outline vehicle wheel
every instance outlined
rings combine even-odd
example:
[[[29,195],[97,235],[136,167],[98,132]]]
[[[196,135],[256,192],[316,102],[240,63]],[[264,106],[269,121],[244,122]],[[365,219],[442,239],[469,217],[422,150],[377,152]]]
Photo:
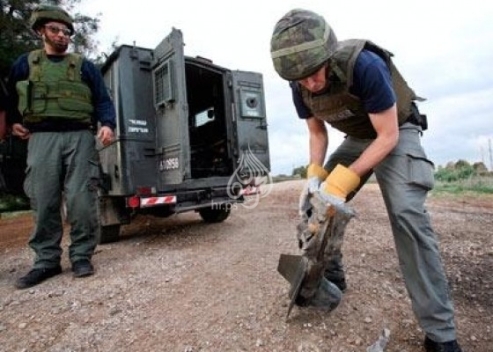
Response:
[[[199,213],[202,219],[207,223],[216,223],[221,222],[227,219],[230,213],[230,207],[224,206],[225,207],[215,208],[203,208],[198,210]]]
[[[121,225],[119,224],[115,224],[117,225],[101,226],[100,227],[100,238],[99,242],[100,244],[104,244],[118,241],[119,240],[120,230]]]

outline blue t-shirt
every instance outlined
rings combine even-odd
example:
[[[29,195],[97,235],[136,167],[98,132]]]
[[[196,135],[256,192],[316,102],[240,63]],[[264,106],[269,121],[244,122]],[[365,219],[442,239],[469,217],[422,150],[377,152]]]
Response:
[[[383,59],[378,55],[368,50],[363,50],[359,55],[355,63],[353,74],[353,84],[350,88],[350,93],[360,98],[363,106],[367,113],[377,113],[385,110],[389,108],[396,102],[396,98],[389,69]],[[309,108],[304,104],[299,86],[296,82],[290,82],[293,97],[293,101],[299,117],[305,119],[313,116]]]

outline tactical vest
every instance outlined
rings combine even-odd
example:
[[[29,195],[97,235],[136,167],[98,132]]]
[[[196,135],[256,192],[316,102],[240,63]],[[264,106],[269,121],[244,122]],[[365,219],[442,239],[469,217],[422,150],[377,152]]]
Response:
[[[35,123],[48,120],[53,121],[70,121],[90,124],[93,111],[92,94],[89,87],[82,81],[81,76],[82,56],[72,53],[68,54],[59,62],[50,61],[43,50],[35,50],[28,55],[29,71],[29,79],[17,82],[16,88],[19,98],[18,108],[26,123]]]
[[[413,100],[421,100],[407,84],[391,60],[391,53],[369,41],[354,39],[340,42],[337,50],[329,62],[330,69],[327,77],[328,83],[327,91],[319,95],[314,94],[299,84],[304,102],[310,109],[314,116],[327,122],[333,127],[350,136],[366,139],[376,138],[376,132],[372,125],[368,114],[364,109],[361,100],[349,91],[353,83],[353,71],[357,57],[363,49],[369,50],[380,56],[386,63],[391,73],[393,88],[397,98],[398,121],[400,126],[412,115],[411,107]]]

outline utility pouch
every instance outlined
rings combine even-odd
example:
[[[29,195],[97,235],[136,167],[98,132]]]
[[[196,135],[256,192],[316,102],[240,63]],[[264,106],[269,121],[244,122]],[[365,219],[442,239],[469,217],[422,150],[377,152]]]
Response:
[[[32,110],[33,92],[33,82],[30,80],[29,79],[27,84],[26,91],[26,108],[25,112],[26,114],[30,114],[34,111]]]
[[[427,130],[428,126],[427,117],[427,115],[423,114],[420,113],[415,103],[412,103],[411,107],[411,111],[412,113],[410,119],[409,117],[409,121],[415,123],[421,127],[423,131]]]
[[[421,126],[423,130],[423,131],[428,129],[427,115],[423,114],[420,114],[421,120]]]

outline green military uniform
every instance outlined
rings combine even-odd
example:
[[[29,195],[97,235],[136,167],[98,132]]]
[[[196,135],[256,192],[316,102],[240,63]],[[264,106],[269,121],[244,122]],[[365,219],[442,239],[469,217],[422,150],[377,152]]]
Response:
[[[71,242],[69,249],[69,256],[72,263],[82,259],[90,260],[97,243],[98,222],[96,209],[99,168],[94,136],[90,129],[92,108],[90,89],[82,82],[80,73],[82,58],[74,54],[66,55],[61,61],[53,62],[47,58],[44,52],[38,50],[29,54],[29,80],[17,82],[17,90],[19,97],[19,110],[22,114],[26,123],[34,124],[49,121],[60,126],[60,132],[34,132],[29,140],[26,176],[24,188],[31,201],[31,206],[36,216],[36,226],[28,243],[36,254],[34,268],[49,268],[59,265],[62,250],[60,246],[63,230],[61,212],[62,194],[67,205]],[[81,126],[87,125],[85,129],[63,131],[63,125],[75,121]]]

